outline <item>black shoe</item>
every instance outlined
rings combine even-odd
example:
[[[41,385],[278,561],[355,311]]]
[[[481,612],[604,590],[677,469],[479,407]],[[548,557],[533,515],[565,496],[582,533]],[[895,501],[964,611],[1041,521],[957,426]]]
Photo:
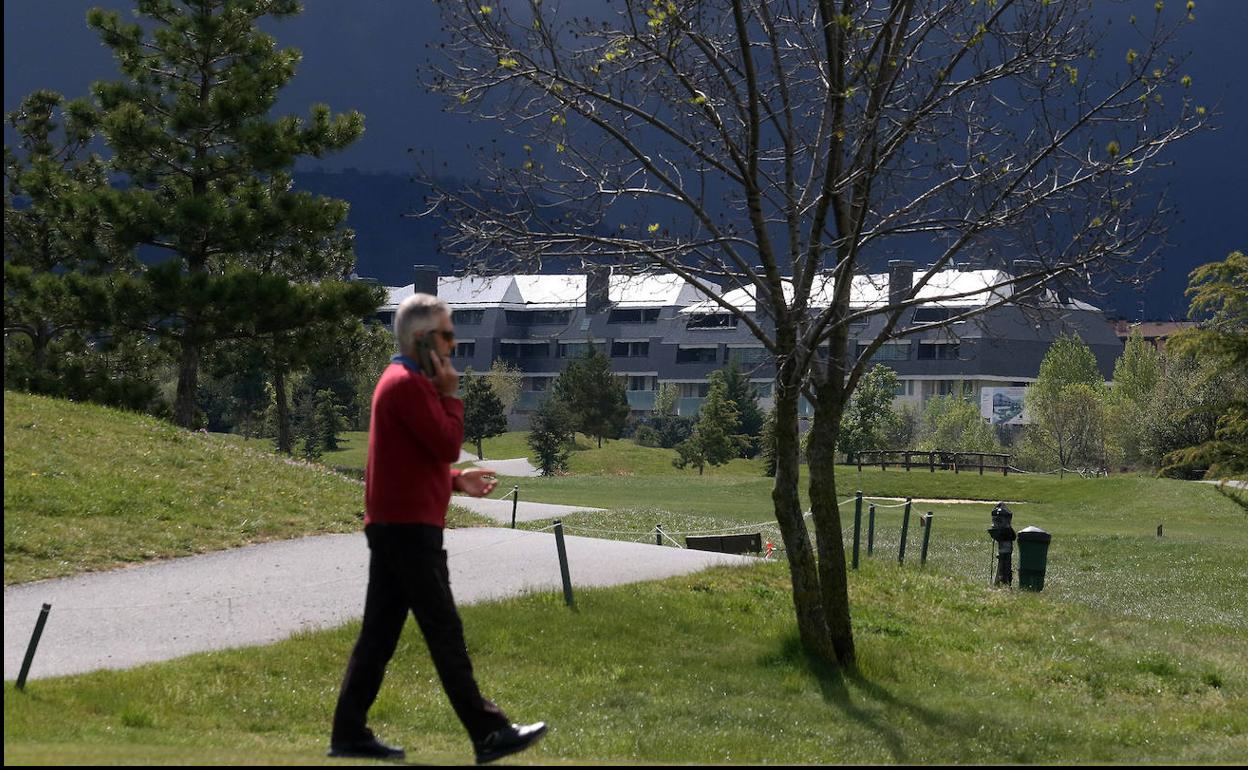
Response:
[[[547,726],[543,721],[529,725],[515,725],[493,732],[475,747],[477,764],[484,764],[522,750],[537,742],[547,732]]]
[[[330,748],[327,755],[331,757],[348,758],[360,758],[390,760],[401,760],[405,758],[405,751],[400,748],[387,746],[379,741],[370,733],[366,738],[354,741],[338,742],[331,742]]]

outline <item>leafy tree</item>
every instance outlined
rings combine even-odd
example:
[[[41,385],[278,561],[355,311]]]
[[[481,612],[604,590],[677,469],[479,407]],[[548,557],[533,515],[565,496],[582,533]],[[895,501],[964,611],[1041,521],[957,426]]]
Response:
[[[996,452],[1001,450],[992,427],[981,416],[977,405],[958,396],[950,395],[930,397],[925,406],[921,421],[921,438],[919,444],[920,449],[958,452]]]
[[[726,378],[722,370],[711,373],[708,395],[701,406],[692,436],[676,446],[678,456],[673,462],[676,467],[683,468],[693,464],[702,476],[704,465],[719,466],[738,456],[746,438],[740,434],[740,421],[736,405],[728,396]]]
[[[604,438],[618,438],[628,418],[630,409],[623,381],[613,373],[609,359],[591,344],[583,357],[570,361],[564,371],[555,381],[554,395],[566,405],[578,431],[596,437],[600,449]]]
[[[523,376],[521,371],[517,367],[502,359],[495,359],[492,363],[489,372],[483,374],[493,391],[499,399],[502,405],[504,415],[510,414],[520,397]]]
[[[842,421],[839,442],[839,449],[848,454],[864,450],[889,448],[889,436],[897,435],[901,430],[901,418],[891,407],[899,380],[893,369],[878,363],[861,381],[850,402]]]
[[[759,406],[757,389],[741,371],[734,359],[723,371],[727,398],[735,404],[739,419],[739,433],[746,439],[740,442],[742,457],[751,458],[759,453],[759,444],[764,418],[763,412]]]
[[[1028,408],[1034,422],[1031,428],[1035,440],[1063,470],[1079,465],[1101,467],[1105,466],[1104,408],[1106,390],[1094,356],[1089,348],[1077,336],[1061,334],[1051,345],[1041,364],[1037,380],[1029,387],[1026,397]]]
[[[471,3],[441,3],[445,38],[426,81],[446,96],[447,106],[492,120],[515,137],[480,155],[484,178],[477,192],[446,188],[426,162],[420,172],[433,188],[430,210],[444,216],[450,232],[442,245],[470,265],[514,272],[553,258],[673,272],[706,294],[764,346],[775,364],[776,474],[772,500],[790,568],[797,625],[802,645],[818,658],[853,667],[854,651],[834,459],[843,414],[876,349],[907,331],[898,326],[939,271],[989,250],[1032,254],[1041,267],[1003,280],[988,302],[939,323],[953,324],[1006,303],[1032,303],[1053,280],[1139,262],[1140,244],[1166,222],[1143,183],[1159,153],[1203,123],[1205,112],[1184,95],[1190,82],[1169,47],[1188,14],[1158,2],[1156,23],[1141,25],[1132,50],[1105,54],[1090,3],[940,0],[924,3],[834,3],[827,0],[682,0],[657,6],[650,0],[625,0],[569,15],[560,3],[530,3],[522,13],[502,13]],[[869,255],[914,249],[916,236],[934,257],[909,290],[871,307],[851,303],[851,276],[862,273]],[[814,407],[809,476],[813,537],[799,495],[798,406],[804,392]],[[863,357],[849,349],[850,326],[874,316]],[[740,302],[708,285],[711,280],[742,291]]]
[[[465,371],[463,379],[464,429],[465,439],[475,444],[479,460],[484,459],[482,443],[484,439],[500,435],[507,431],[507,421],[503,405],[486,376],[474,376],[470,367]]]
[[[1134,329],[1128,339],[1123,353],[1115,363],[1113,387],[1108,396],[1106,414],[1108,430],[1116,447],[1121,452],[1125,462],[1135,464],[1141,461],[1141,445],[1145,413],[1161,378],[1161,359],[1155,348],[1144,341],[1138,329]]]
[[[527,442],[536,456],[538,468],[543,476],[549,476],[566,471],[574,435],[573,419],[565,404],[559,398],[547,398],[542,401],[537,410],[533,413]]]
[[[135,11],[144,24],[123,24],[118,13],[93,8],[86,19],[117,59],[125,80],[93,85],[99,129],[112,152],[109,165],[123,185],[98,187],[94,199],[119,247],[128,250],[141,246],[171,255],[172,272],[144,271],[139,280],[151,284],[129,298],[149,300],[147,331],[174,342],[179,352],[178,386],[173,412],[175,422],[186,427],[194,423],[199,371],[203,352],[219,340],[242,335],[262,309],[245,284],[258,278],[258,270],[240,271],[247,257],[279,251],[295,259],[314,252],[326,237],[334,237],[345,215],[345,204],[292,191],[287,173],[299,156],[316,156],[345,147],[363,132],[359,113],[333,117],[325,106],[314,106],[309,120],[269,117],[280,90],[292,78],[300,53],[276,47],[273,38],[258,27],[261,19],[289,17],[299,11],[297,0],[195,0],[140,0]],[[275,365],[286,365],[288,349],[274,352]],[[282,344],[274,328],[269,342]],[[298,326],[296,313],[285,316]]]
[[[673,383],[662,383],[657,391],[653,413],[653,417],[673,417],[677,416],[679,397],[679,389]]]

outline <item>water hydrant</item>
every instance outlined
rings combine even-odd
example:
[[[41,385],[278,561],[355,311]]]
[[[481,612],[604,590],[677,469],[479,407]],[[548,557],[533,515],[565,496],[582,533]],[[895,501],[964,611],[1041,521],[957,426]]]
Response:
[[[1003,584],[1011,585],[1013,576],[1012,558],[1014,541],[1018,537],[1011,525],[1012,513],[1002,501],[991,512],[992,525],[987,531],[991,538],[996,542],[997,564],[993,585]]]

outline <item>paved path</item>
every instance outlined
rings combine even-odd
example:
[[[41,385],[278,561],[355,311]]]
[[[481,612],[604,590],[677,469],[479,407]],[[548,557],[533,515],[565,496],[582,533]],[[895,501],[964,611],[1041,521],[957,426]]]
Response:
[[[500,523],[510,525],[512,514],[513,503],[508,489],[507,496],[500,498],[477,498],[461,495],[452,496],[451,504],[466,508]],[[583,506],[565,505],[530,502],[521,499],[516,507],[516,520],[525,522],[551,520],[577,512],[597,512],[605,509]],[[494,494],[499,494],[497,489]]]
[[[489,460],[477,461],[473,457],[473,464],[478,467],[492,469],[502,476],[517,477],[536,477],[541,475],[541,470],[532,465],[528,458],[520,458],[505,460]]]
[[[366,583],[368,550],[363,534],[321,536],[276,542],[78,577],[21,585],[4,590],[4,679],[15,680],[42,602],[53,604],[29,677],[33,679],[103,669],[120,669],[208,650],[273,643],[302,630],[335,627],[361,616]],[[447,530],[445,535],[456,601],[466,604],[539,591],[562,590],[553,533],[491,528]],[[717,564],[754,564],[754,558],[632,543],[566,536],[569,570],[574,587],[614,585],[686,574]]]

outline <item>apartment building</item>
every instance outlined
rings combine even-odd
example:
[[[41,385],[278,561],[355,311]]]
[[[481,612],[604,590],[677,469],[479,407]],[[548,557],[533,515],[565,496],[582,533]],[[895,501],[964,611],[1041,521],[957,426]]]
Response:
[[[673,274],[510,275],[483,277],[439,276],[436,267],[416,266],[414,284],[389,288],[389,302],[378,311],[380,321],[389,324],[399,303],[415,291],[437,294],[452,307],[457,330],[456,365],[461,369],[488,370],[496,358],[514,364],[523,373],[522,396],[516,411],[522,414],[534,409],[565,365],[592,344],[609,357],[615,372],[625,379],[629,402],[635,413],[651,412],[659,385],[669,383],[679,387],[679,414],[693,415],[707,394],[709,374],[734,360],[757,386],[763,406],[770,406],[773,371],[764,347],[738,318]],[[987,389],[1024,387],[1034,381],[1049,345],[1060,333],[1077,334],[1090,346],[1107,381],[1123,345],[1100,310],[1079,300],[1047,292],[1023,306],[1006,304],[944,328],[922,328],[1010,296],[1009,274],[1001,270],[948,270],[937,273],[918,295],[924,302],[904,312],[897,328],[915,330],[879,348],[872,359],[895,369],[901,382],[895,398],[919,408],[934,395],[957,394],[978,401]],[[851,292],[852,308],[881,307],[910,288],[927,272],[906,261],[894,261],[886,273],[854,276]],[[862,351],[885,324],[881,315],[851,325],[851,341]],[[723,298],[747,312],[758,313],[749,291],[733,288]],[[825,308],[833,287],[830,277],[814,286],[812,306]],[[1026,271],[1029,264],[1019,262],[1014,270]]]

